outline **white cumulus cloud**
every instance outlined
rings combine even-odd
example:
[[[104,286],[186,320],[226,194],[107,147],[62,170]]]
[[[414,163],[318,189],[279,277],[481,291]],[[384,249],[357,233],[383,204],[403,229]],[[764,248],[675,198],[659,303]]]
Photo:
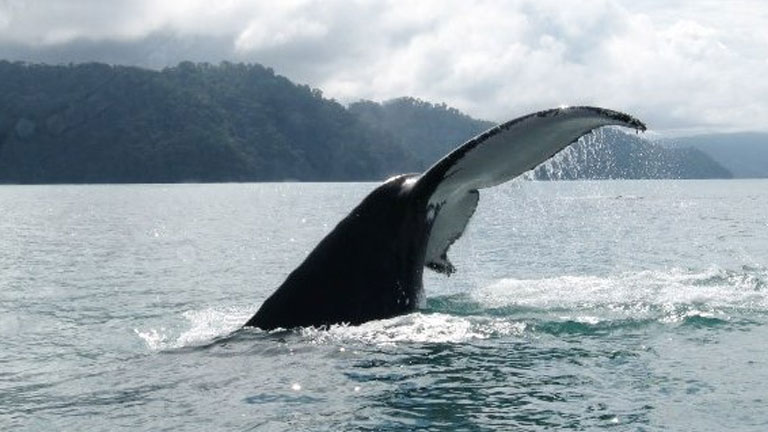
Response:
[[[231,0],[205,1],[93,0],[0,0],[0,59],[54,62],[102,61],[160,68],[184,60],[217,62],[222,60],[260,62],[297,81],[321,88],[327,96],[346,102],[364,98],[379,100],[408,95],[452,105],[476,117],[502,121],[528,111],[557,105],[597,104],[631,112],[645,119],[655,129],[665,131],[768,129],[768,41],[768,9],[762,0],[676,2],[656,0],[591,0],[576,2],[545,0],[415,0],[411,2],[360,0],[287,0],[283,1]]]

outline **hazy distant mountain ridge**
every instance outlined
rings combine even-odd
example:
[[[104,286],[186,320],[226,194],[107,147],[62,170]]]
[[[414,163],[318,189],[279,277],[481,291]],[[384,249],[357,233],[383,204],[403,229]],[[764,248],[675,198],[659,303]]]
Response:
[[[692,147],[700,150],[732,172],[734,177],[741,178],[768,178],[768,133],[750,132],[740,132],[691,136],[665,140],[664,144],[670,148]]]

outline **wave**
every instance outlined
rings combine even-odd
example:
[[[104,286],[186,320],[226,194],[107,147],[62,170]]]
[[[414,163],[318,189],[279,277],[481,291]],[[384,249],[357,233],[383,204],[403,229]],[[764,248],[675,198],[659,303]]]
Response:
[[[525,330],[527,324],[501,318],[483,317],[463,317],[440,313],[426,313],[418,312],[389,319],[372,321],[358,326],[337,325],[325,330],[310,328],[300,330],[302,336],[316,343],[348,343],[353,342],[384,346],[402,343],[454,343],[508,336],[520,336]]]
[[[701,271],[676,268],[623,273],[606,276],[563,276],[539,279],[502,279],[484,288],[478,289],[470,293],[471,298],[487,308],[496,308],[516,306],[555,310],[574,310],[607,309],[632,313],[643,313],[653,309],[674,310],[682,306],[702,307],[715,310],[728,310],[732,309],[759,312],[768,311],[768,296],[765,291],[768,278],[768,270],[744,266],[741,270],[735,271],[714,267]]]
[[[160,351],[205,345],[220,337],[228,335],[239,329],[255,312],[253,305],[246,307],[235,307],[209,308],[184,312],[182,315],[188,325],[180,326],[153,328],[143,330],[134,328],[134,333],[143,340],[149,351]]]
[[[676,268],[623,273],[606,276],[562,276],[538,279],[502,279],[464,294],[430,297],[423,311],[389,319],[373,321],[358,326],[336,325],[326,329],[306,328],[291,332],[282,331],[264,332],[255,329],[243,331],[246,339],[273,340],[287,337],[313,344],[358,344],[389,346],[405,343],[458,343],[476,340],[529,337],[539,334],[557,335],[599,335],[619,331],[632,331],[652,325],[704,328],[750,324],[754,316],[768,313],[768,296],[766,292],[768,270],[746,266],[737,271],[714,267],[701,271]],[[255,311],[256,306],[224,307],[184,312],[185,326],[134,331],[152,352],[206,345],[219,338],[234,334]]]

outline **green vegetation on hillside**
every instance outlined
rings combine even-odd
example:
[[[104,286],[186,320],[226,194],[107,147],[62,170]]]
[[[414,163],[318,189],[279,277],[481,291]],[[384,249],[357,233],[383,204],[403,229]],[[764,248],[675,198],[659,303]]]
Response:
[[[349,110],[371,127],[394,136],[397,143],[411,155],[415,163],[409,170],[422,171],[467,140],[494,126],[495,123],[474,119],[444,104],[435,104],[408,97],[403,97],[379,104],[371,101],[361,101],[350,105]]]
[[[130,67],[93,64],[50,66],[0,62],[0,181],[27,183],[73,182],[143,182],[301,180],[355,180],[381,178],[397,171],[407,156],[389,137],[366,126],[340,104],[323,98],[319,90],[295,84],[262,66],[225,63],[218,65],[183,63],[159,72]]]
[[[319,90],[295,84],[264,66],[227,63],[216,65],[185,62],[161,71],[93,63],[55,66],[0,61],[0,183],[75,183],[273,181],[293,180],[317,181],[380,180],[396,173],[422,171],[466,140],[494,124],[474,119],[444,104],[433,104],[413,98],[401,98],[381,103],[361,101],[347,107],[323,97]],[[729,177],[729,173],[702,153],[688,149],[666,149],[630,135],[605,133],[605,142],[591,144],[599,150],[572,150],[573,157],[561,159],[556,170],[537,171],[537,178],[652,178]]]

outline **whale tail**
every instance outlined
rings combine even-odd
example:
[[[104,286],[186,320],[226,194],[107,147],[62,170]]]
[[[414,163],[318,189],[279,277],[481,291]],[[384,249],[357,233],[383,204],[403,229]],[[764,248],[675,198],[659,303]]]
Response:
[[[574,107],[553,109],[528,115],[497,126],[465,143],[439,161],[420,176],[405,175],[392,178],[374,190],[334,228],[266,301],[246,325],[268,330],[280,327],[323,326],[339,323],[358,324],[369,320],[385,318],[415,310],[422,295],[422,275],[424,267],[449,275],[456,270],[447,257],[448,249],[463,233],[479,202],[479,190],[506,182],[535,167],[594,129],[610,125],[646,130],[643,123],[627,114],[595,107]]]
[[[434,217],[427,245],[425,265],[432,270],[449,275],[456,270],[447,257],[448,248],[460,237],[474,212],[479,199],[478,190],[498,185],[508,181],[534,168],[593,130],[607,125],[621,126],[643,131],[647,128],[642,122],[626,114],[602,108],[588,107],[567,107],[538,112],[507,122],[491,129],[465,143],[436,163],[421,176],[414,187],[414,193],[428,197],[429,214]]]

